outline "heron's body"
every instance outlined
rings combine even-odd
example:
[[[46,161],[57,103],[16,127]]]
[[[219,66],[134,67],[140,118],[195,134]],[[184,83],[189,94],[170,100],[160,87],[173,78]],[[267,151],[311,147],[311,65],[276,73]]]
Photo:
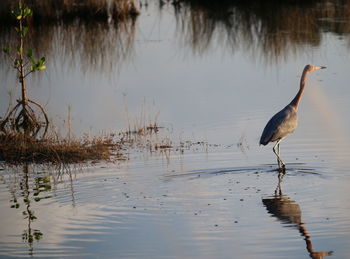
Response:
[[[297,128],[298,120],[297,115],[297,111],[291,105],[287,105],[286,107],[272,117],[269,121],[265,127],[260,140],[260,144],[266,145],[270,142],[278,141],[284,138],[291,133]]]
[[[291,133],[297,128],[298,120],[297,114],[298,106],[301,100],[305,87],[307,75],[311,72],[316,70],[326,68],[322,67],[310,65],[306,65],[303,71],[300,83],[300,88],[298,92],[292,101],[283,109],[274,115],[269,121],[265,127],[261,136],[260,140],[260,144],[266,145],[270,142],[277,142],[273,148],[274,153],[276,154],[279,166],[285,166],[279,155],[279,145],[282,140]],[[277,146],[277,151],[275,150]]]

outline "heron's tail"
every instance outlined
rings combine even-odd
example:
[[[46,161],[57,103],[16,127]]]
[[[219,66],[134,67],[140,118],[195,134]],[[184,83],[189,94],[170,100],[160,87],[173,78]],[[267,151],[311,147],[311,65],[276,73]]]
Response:
[[[261,138],[259,142],[259,147],[261,145],[266,146],[269,142],[270,141],[265,141]]]

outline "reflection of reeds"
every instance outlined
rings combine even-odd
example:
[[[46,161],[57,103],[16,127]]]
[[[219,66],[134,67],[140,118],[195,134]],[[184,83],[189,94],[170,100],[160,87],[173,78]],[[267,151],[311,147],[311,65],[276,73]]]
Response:
[[[320,44],[322,31],[330,31],[342,34],[350,32],[350,19],[349,21],[350,0],[309,1],[214,1],[182,0],[180,7],[176,6],[175,10],[179,29],[186,43],[190,45],[195,53],[202,54],[213,44],[221,44],[233,51],[239,48],[244,48],[251,51],[254,56],[261,53],[266,60],[271,61],[286,57],[289,52],[294,52],[304,46],[316,46]]]
[[[135,29],[135,24],[133,20],[129,21],[114,22],[112,26],[104,23],[87,24],[83,24],[80,26],[69,25],[64,27],[56,27],[56,33],[51,50],[59,49],[59,46],[64,46],[64,48],[60,48],[64,56],[71,57],[72,63],[80,62],[82,67],[83,71],[90,71],[107,72],[107,73],[128,59],[133,53]],[[59,55],[56,51],[55,53]]]
[[[134,0],[60,0],[25,0],[26,4],[34,11],[33,21],[42,23],[67,21],[77,19],[92,21],[90,20],[105,20],[113,18],[116,19],[123,19],[130,16],[135,16],[140,13]],[[13,10],[18,1],[10,0],[2,0],[0,7],[0,23],[7,23],[11,22],[10,10]]]
[[[65,63],[58,66],[69,65],[78,65],[85,72],[102,71],[107,73],[124,61],[126,61],[132,54],[134,45],[135,25],[135,20],[131,19],[125,19],[109,23],[99,22],[86,22],[78,21],[75,23],[60,24],[39,25],[31,28],[31,33],[28,37],[27,41],[28,47],[33,48],[38,55],[45,56],[48,61],[48,66],[55,65],[55,61],[62,62],[62,56]],[[0,31],[0,46],[16,46],[17,42],[14,32],[6,27],[3,27]],[[8,60],[4,58],[0,58],[0,65],[7,64]]]

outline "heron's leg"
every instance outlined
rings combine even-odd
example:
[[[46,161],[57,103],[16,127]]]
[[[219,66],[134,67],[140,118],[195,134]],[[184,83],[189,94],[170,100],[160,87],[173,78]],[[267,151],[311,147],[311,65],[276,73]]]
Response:
[[[277,154],[276,147],[278,150],[279,151],[279,145],[282,139],[280,139],[280,141],[279,139],[275,145],[274,144],[273,151],[277,157],[279,167],[281,168],[285,168],[285,165],[279,155],[279,152]]]
[[[276,144],[276,152],[278,155],[279,156],[280,154],[280,144],[278,141]],[[278,157],[277,160],[279,168],[281,168],[282,164],[281,166],[281,161],[279,157]]]
[[[278,177],[278,184],[275,191],[275,195],[277,195],[281,196],[282,194],[281,185],[283,178],[285,174],[285,170],[283,170],[279,172]]]
[[[276,148],[278,144],[278,142],[274,145],[273,150],[273,151],[277,158],[278,165],[280,166],[280,161],[279,156],[276,150]]]
[[[280,171],[280,173],[284,174],[285,172],[285,165],[282,160],[279,156],[279,158],[278,163]],[[280,157],[280,143],[282,140],[283,139],[281,139],[278,143],[277,148],[277,152]]]
[[[281,163],[279,158],[277,156],[278,167],[281,168]]]
[[[280,159],[281,167],[280,165],[281,173],[284,174],[285,174],[285,165],[281,158],[280,157],[280,142],[285,138],[281,138],[278,142],[278,147],[277,145],[278,149],[278,154]]]

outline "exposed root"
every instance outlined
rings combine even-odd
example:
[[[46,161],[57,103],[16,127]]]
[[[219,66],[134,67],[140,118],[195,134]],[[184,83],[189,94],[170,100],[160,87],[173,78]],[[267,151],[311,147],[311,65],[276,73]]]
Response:
[[[28,99],[26,103],[22,100],[20,101],[11,109],[9,111],[3,120],[0,121],[0,132],[6,135],[11,134],[22,134],[26,136],[31,137],[35,139],[43,139],[46,134],[48,129],[49,123],[48,117],[43,107],[38,103]]]

